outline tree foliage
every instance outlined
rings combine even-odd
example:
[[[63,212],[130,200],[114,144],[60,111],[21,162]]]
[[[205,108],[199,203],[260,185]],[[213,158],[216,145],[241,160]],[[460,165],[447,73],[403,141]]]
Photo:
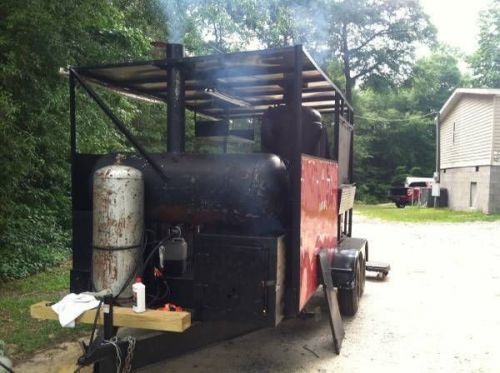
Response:
[[[482,12],[480,16],[480,23],[479,46],[478,50],[471,56],[469,61],[474,73],[476,85],[483,87],[496,88],[500,88],[500,0],[493,0],[489,9]]]
[[[0,175],[0,278],[19,277],[55,263],[66,255],[69,237],[68,232],[70,220],[69,197],[69,137],[67,80],[60,76],[59,69],[72,64],[79,65],[143,58],[149,54],[151,38],[165,35],[165,24],[155,2],[118,0],[114,1],[84,0],[76,2],[64,2],[56,0],[5,0],[0,6],[0,156],[2,163]],[[107,147],[102,140],[112,133],[118,144],[122,142],[82,96],[79,119],[81,123],[80,146],[102,151]],[[114,103],[129,114],[129,122],[133,122],[134,109],[122,99],[115,99]]]
[[[335,56],[342,61],[346,94],[348,101],[352,99],[352,90],[358,80],[368,83],[372,80],[380,79],[391,82],[404,79],[412,66],[416,42],[428,43],[432,42],[435,35],[435,31],[418,1],[396,0],[343,0],[331,2],[329,23],[331,27],[329,32],[331,49]]]

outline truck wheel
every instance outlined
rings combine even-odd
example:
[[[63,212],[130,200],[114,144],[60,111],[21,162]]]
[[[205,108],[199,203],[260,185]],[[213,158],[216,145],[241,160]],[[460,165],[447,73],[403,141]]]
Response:
[[[397,203],[396,202],[396,207],[399,208],[405,208],[405,204]]]
[[[345,316],[353,316],[357,313],[359,306],[359,301],[363,291],[364,285],[364,274],[362,274],[362,263],[363,259],[361,255],[360,258],[356,261],[355,272],[354,287],[351,289],[338,289],[338,298],[340,313]]]

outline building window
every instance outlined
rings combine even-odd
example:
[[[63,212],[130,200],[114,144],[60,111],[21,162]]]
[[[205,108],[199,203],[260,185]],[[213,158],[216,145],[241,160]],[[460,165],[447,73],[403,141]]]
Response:
[[[443,169],[443,173],[446,173],[446,169]]]
[[[475,172],[478,172],[479,170],[479,166],[476,166],[475,168]]]
[[[456,122],[453,122],[452,137],[452,143],[455,144],[456,134]]]

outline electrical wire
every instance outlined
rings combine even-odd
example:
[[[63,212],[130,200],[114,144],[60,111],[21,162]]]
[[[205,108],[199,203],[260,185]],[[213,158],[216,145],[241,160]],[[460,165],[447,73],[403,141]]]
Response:
[[[6,370],[6,372],[10,373],[14,373],[14,370],[13,370],[6,365],[2,362],[0,360],[0,367]]]
[[[163,299],[164,299],[170,295],[171,291],[167,281],[162,277],[158,277],[156,283],[156,294],[154,295],[148,294],[147,296],[150,300],[148,301],[147,306],[148,308],[153,307],[159,305],[161,305],[161,303],[157,303]],[[164,291],[160,294],[160,290],[162,283],[164,287]]]
[[[102,298],[99,302],[94,320],[90,337],[89,342],[89,346],[91,346],[94,340],[95,332],[97,328],[97,322],[99,315],[100,310],[103,302]],[[114,300],[119,297],[132,280],[139,267],[139,261],[137,261],[134,269],[131,273],[129,277],[120,290],[117,295],[113,297],[113,301]],[[142,258],[144,251],[147,246],[148,242],[147,234],[145,232],[142,240],[143,242],[141,252],[139,258]]]
[[[437,112],[432,112],[430,113],[418,116],[411,116],[410,118],[400,119],[392,119],[377,117],[367,117],[356,115],[355,116],[356,119],[361,119],[370,121],[391,122],[405,122],[414,119],[419,119],[424,118],[430,116],[434,116],[438,114]]]
[[[94,339],[95,329],[96,331],[97,322],[99,315],[100,309],[102,305],[103,301],[101,300],[100,300],[97,308],[96,313],[93,324],[93,326],[91,334],[89,341],[89,346],[91,345]]]
[[[160,240],[158,244],[153,248],[146,259],[143,264],[143,267],[141,271],[141,275],[142,275],[144,270],[147,266],[147,265],[153,256],[159,249],[159,248],[167,242],[171,237],[170,233],[169,235],[164,238],[165,239]]]
[[[116,352],[117,362],[116,369],[117,367],[117,373],[119,373],[121,372],[122,362],[122,358],[120,349],[117,343],[118,341],[116,337],[114,337],[109,340],[104,340],[103,343],[106,344],[110,344],[114,347]]]
[[[134,268],[134,270],[130,272],[129,276],[116,296],[113,297],[113,300],[117,299],[130,284],[133,279],[136,275],[140,265],[141,265],[141,260],[148,244],[147,231],[149,231],[150,230],[146,230],[143,236],[143,242],[142,249],[139,256],[139,260],[136,261]]]
[[[181,234],[180,229],[178,229],[171,232],[169,230],[169,234],[165,238],[161,239],[151,251],[148,255],[146,259],[142,264],[142,268],[139,268],[141,261],[136,261],[134,269],[130,274],[127,280],[117,294],[113,299],[114,300],[118,298],[128,286],[138,272],[142,277],[144,270],[153,256],[166,241],[172,238],[173,234],[179,235]],[[100,300],[97,309],[89,342],[89,346],[91,346],[94,339],[95,331],[97,327],[97,323],[99,312],[103,302],[104,301]],[[147,234],[144,234],[143,239],[142,249],[139,257],[141,259],[148,244]],[[166,286],[167,294],[171,292],[165,280],[164,282]],[[104,341],[107,343],[112,343],[116,347],[115,343],[108,341]],[[121,364],[121,358],[120,360],[120,366]]]

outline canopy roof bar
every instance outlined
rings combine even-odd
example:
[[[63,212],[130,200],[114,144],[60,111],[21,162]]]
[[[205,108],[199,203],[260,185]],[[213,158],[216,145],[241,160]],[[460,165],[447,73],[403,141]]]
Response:
[[[269,106],[285,104],[285,95],[287,87],[292,83],[294,68],[294,47],[252,51],[183,58],[100,65],[85,67],[73,67],[85,80],[127,94],[163,102],[167,101],[168,68],[173,66],[182,69],[185,79],[185,101],[187,109],[216,118],[235,118],[247,115],[260,116]],[[302,49],[302,101],[304,105],[323,112],[334,112],[336,99],[343,103],[338,106],[343,111],[353,110],[342,93],[314,61],[308,53]],[[241,108],[226,101],[249,103],[248,107]],[[232,99],[224,100],[215,98],[213,92],[219,92],[221,97],[226,96]]]

